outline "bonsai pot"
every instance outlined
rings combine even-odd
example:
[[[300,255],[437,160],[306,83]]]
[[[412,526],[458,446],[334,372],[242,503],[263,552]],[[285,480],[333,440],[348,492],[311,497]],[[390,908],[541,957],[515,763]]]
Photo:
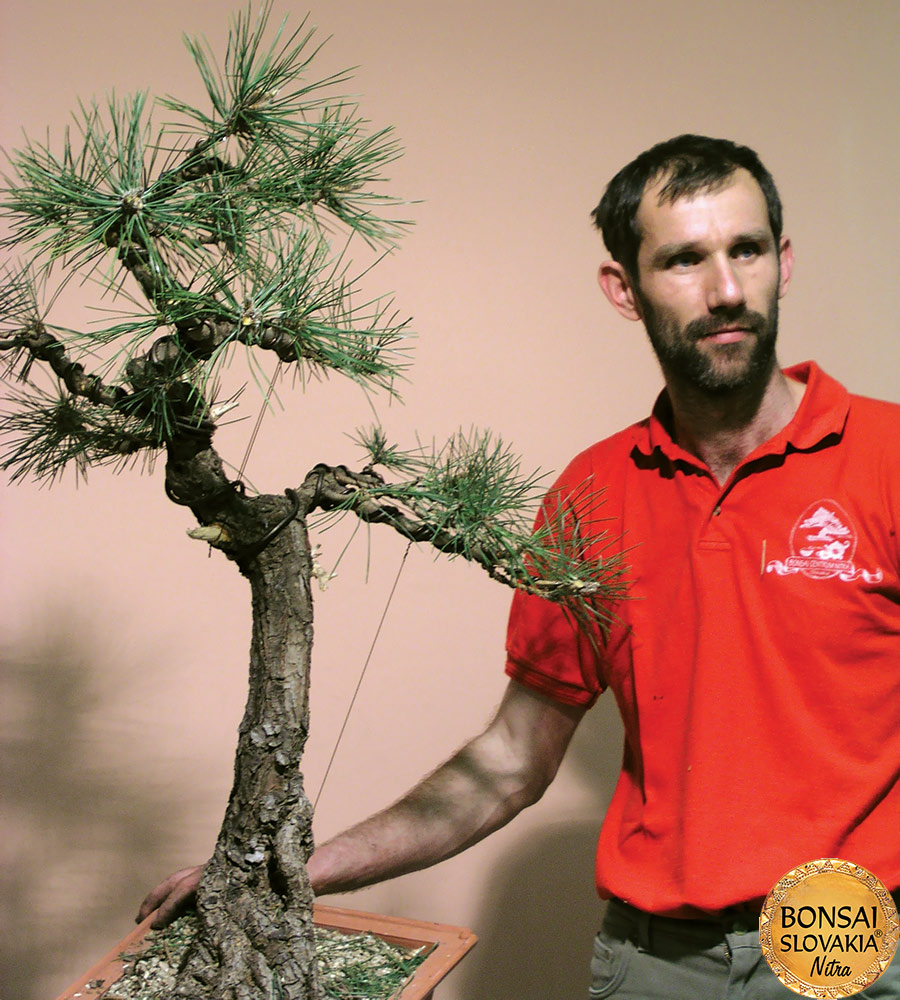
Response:
[[[477,937],[470,931],[464,928],[316,904],[314,908],[316,926],[349,934],[370,933],[390,943],[413,949],[424,948],[428,956],[395,996],[398,1000],[428,1000],[439,983],[476,943]],[[123,954],[135,955],[148,945],[147,934],[150,929],[151,915],[124,938],[104,957],[60,995],[56,1000],[101,1000],[122,974],[124,966]]]

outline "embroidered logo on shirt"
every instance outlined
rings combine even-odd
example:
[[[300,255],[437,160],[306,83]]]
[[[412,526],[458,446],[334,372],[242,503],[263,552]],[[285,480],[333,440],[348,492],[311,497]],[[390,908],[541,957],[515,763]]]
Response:
[[[766,564],[766,572],[774,572],[781,576],[801,573],[812,579],[825,579],[837,577],[843,581],[850,582],[861,579],[868,583],[879,583],[883,578],[883,572],[879,567],[872,571],[855,566],[854,558],[859,536],[849,515],[834,500],[826,499],[811,504],[796,522],[790,536],[791,554],[785,561],[772,560]]]

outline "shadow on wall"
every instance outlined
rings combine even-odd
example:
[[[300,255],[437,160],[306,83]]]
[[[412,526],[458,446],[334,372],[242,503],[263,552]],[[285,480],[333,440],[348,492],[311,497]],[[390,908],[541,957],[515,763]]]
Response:
[[[582,721],[564,764],[588,790],[584,818],[573,817],[571,821],[550,823],[522,840],[517,851],[498,866],[485,891],[485,904],[477,922],[479,945],[462,966],[460,995],[485,1000],[551,1000],[587,997],[591,948],[604,909],[594,886],[594,862],[598,832],[619,772],[622,755],[622,728],[613,696],[607,692]]]
[[[2,842],[4,861],[0,883],[0,996],[17,1000],[47,1000],[96,960],[129,925],[138,901],[163,867],[159,817],[177,818],[176,804],[132,775],[116,754],[117,731],[103,729],[104,687],[117,677],[115,665],[94,654],[91,641],[77,624],[67,628],[62,616],[50,616],[42,633],[37,629],[17,647],[0,650],[0,784],[3,790]]]

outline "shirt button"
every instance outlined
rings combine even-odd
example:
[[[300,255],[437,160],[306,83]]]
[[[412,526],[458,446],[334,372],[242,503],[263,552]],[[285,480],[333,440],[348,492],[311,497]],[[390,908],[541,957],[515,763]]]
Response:
[[[717,505],[712,512],[714,516],[718,516],[720,515],[722,510],[721,505]]]

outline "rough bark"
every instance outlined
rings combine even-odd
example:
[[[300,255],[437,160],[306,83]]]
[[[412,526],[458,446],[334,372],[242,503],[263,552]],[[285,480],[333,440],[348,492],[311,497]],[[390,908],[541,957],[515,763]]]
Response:
[[[311,893],[304,865],[312,849],[312,808],[304,793],[299,765],[308,731],[308,688],[312,636],[311,559],[304,509],[293,500],[274,496],[246,498],[226,482],[214,450],[207,448],[191,454],[171,449],[166,481],[172,498],[190,505],[203,523],[219,522],[225,527],[225,552],[236,561],[251,585],[253,618],[248,701],[239,734],[233,789],[215,849],[198,891],[199,939],[182,969],[174,996],[186,1000],[315,1000],[319,995],[315,969]],[[295,511],[296,515],[272,538],[272,530]],[[260,550],[258,540],[269,539]]]

